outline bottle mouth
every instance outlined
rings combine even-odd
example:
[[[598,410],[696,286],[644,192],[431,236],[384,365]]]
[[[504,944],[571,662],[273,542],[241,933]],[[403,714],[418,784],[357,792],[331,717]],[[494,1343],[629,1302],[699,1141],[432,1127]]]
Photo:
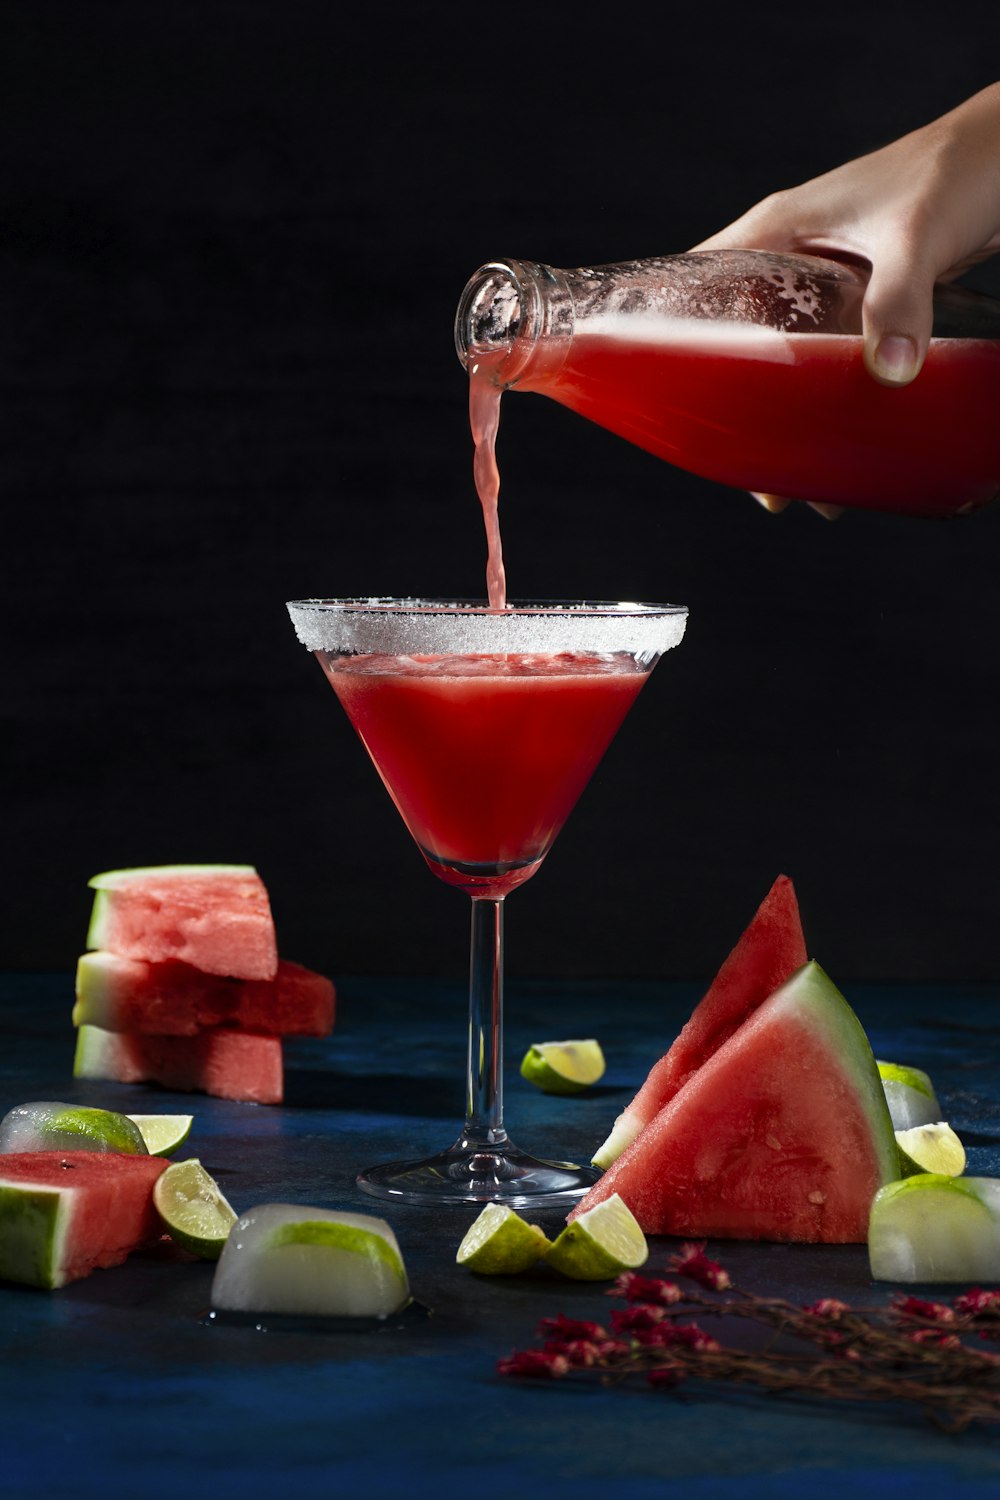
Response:
[[[495,376],[507,385],[521,372],[540,330],[540,311],[537,287],[532,277],[523,273],[520,261],[505,260],[488,263],[479,268],[470,279],[461,296],[455,318],[455,345],[460,361],[471,374],[480,357],[488,356]]]
[[[522,320],[522,292],[512,265],[503,261],[482,266],[467,283],[458,306],[455,323],[456,348],[464,364],[473,352],[490,352],[509,347],[520,333]]]
[[[488,366],[491,380],[505,388],[516,382],[543,349],[547,371],[561,363],[572,338],[575,319],[574,299],[567,274],[544,264],[510,259],[486,263],[471,277],[461,296],[455,318],[455,344],[459,359],[471,375],[482,365]]]

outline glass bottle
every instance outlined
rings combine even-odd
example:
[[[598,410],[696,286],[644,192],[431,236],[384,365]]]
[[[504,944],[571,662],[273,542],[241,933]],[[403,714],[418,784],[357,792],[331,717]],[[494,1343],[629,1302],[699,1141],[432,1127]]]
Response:
[[[456,349],[474,381],[547,395],[674,465],[730,486],[795,499],[913,515],[942,516],[972,511],[1000,492],[1000,302],[964,288],[941,286],[936,290],[933,338],[923,368],[910,387],[880,386],[862,366],[861,316],[867,268],[811,257],[725,249],[566,271],[529,261],[499,260],[479,268],[463,292],[456,316]]]

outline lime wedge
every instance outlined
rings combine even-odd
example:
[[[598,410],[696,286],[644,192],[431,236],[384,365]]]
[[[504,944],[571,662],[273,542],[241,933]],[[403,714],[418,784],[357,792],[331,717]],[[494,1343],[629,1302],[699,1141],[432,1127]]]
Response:
[[[492,1203],[486,1206],[464,1236],[456,1256],[457,1263],[480,1275],[517,1274],[530,1268],[551,1249],[551,1243],[539,1226],[527,1223],[510,1207]]]
[[[958,1178],[937,1174],[921,1174],[888,1184],[878,1191],[872,1205],[868,1237],[871,1272],[873,1279],[902,1282],[994,1282],[1000,1275],[1000,1182],[994,1179]]]
[[[616,1192],[576,1218],[558,1235],[546,1257],[548,1264],[571,1278],[585,1280],[611,1279],[623,1271],[640,1267],[648,1257],[648,1248],[643,1232],[625,1202]]]
[[[127,1117],[138,1127],[149,1154],[159,1156],[168,1156],[187,1140],[193,1124],[193,1116],[180,1114],[146,1115],[133,1114]]]
[[[149,1154],[139,1128],[126,1115],[102,1109],[52,1101],[37,1101],[13,1107],[0,1123],[0,1153],[47,1150],[74,1150],[131,1154]]]
[[[947,1122],[936,1122],[894,1132],[900,1149],[903,1177],[928,1173],[957,1178],[965,1171],[966,1153],[961,1141]]]
[[[239,1217],[221,1255],[213,1283],[212,1306],[225,1311],[328,1317],[385,1317],[399,1310],[409,1299],[408,1279],[396,1237],[386,1221],[372,1216],[285,1204],[264,1204]]]
[[[930,1077],[921,1069],[879,1060],[877,1064],[886,1097],[894,1130],[905,1130],[921,1125],[940,1121],[942,1113]]]
[[[568,1095],[579,1093],[597,1081],[605,1072],[605,1060],[599,1043],[594,1039],[546,1042],[533,1045],[524,1056],[520,1070],[523,1077],[546,1093]]]
[[[204,1259],[218,1259],[237,1216],[214,1180],[205,1170],[197,1159],[189,1159],[169,1165],[156,1182],[153,1194],[154,1204],[172,1238],[185,1249]]]

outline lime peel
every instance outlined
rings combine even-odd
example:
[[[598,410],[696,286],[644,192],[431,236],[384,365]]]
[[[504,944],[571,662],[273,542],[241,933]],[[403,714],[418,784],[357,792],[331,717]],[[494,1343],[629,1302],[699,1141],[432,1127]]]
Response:
[[[934,1090],[929,1075],[921,1069],[884,1061],[878,1061],[877,1066],[883,1082],[887,1081],[900,1083],[921,1093],[930,1098],[934,1098]]]
[[[509,1206],[491,1202],[485,1207],[466,1233],[457,1251],[455,1262],[478,1274],[489,1275],[517,1274],[529,1269],[551,1249],[551,1242],[540,1227],[526,1222]]]
[[[268,1243],[269,1250],[293,1245],[327,1247],[381,1261],[397,1275],[403,1274],[401,1257],[386,1239],[365,1229],[329,1220],[301,1220],[280,1225],[274,1232]]]
[[[556,1239],[546,1257],[548,1264],[573,1279],[588,1280],[612,1279],[623,1271],[636,1269],[647,1261],[649,1251],[644,1234],[628,1206],[617,1193],[613,1193],[569,1223]]]

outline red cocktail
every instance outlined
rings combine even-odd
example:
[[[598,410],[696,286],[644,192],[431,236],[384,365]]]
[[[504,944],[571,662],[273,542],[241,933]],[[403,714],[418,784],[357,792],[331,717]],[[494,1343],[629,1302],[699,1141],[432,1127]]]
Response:
[[[534,874],[660,655],[681,641],[687,616],[683,607],[630,604],[517,605],[499,612],[484,605],[414,600],[305,600],[288,605],[300,640],[314,652],[433,873],[473,897],[467,1114],[463,1132],[453,1147],[425,1161],[387,1164],[360,1174],[358,1185],[377,1196],[412,1201],[500,1201],[513,1205],[564,1201],[585,1191],[597,1175],[590,1168],[538,1160],[516,1149],[505,1134],[502,1112],[502,942],[504,897]]]
[[[500,898],[534,874],[648,675],[628,653],[605,655],[579,654],[391,657],[383,655],[340,656],[322,651],[318,657],[339,699],[369,753],[410,832],[435,875],[474,894]]]

